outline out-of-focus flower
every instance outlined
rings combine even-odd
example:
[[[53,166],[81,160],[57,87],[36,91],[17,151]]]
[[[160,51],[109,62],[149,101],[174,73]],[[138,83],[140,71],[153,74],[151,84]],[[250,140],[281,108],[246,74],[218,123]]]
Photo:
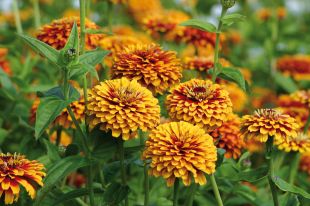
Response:
[[[135,31],[134,32],[133,28],[127,25],[115,25],[117,26],[113,26],[112,29],[113,34],[118,35],[125,35],[130,36],[134,35]]]
[[[77,188],[81,188],[82,186],[86,184],[86,179],[85,175],[82,174],[77,172],[75,172],[71,174],[67,177],[67,184],[70,186],[75,186]]]
[[[300,164],[299,166],[300,170],[306,172],[310,177],[310,152],[306,153],[304,153],[301,157]]]
[[[85,104],[83,95],[82,94],[79,100],[79,101],[72,102],[70,105],[71,108],[77,120],[79,121],[84,119]],[[54,120],[53,124],[61,126],[65,128],[69,128],[70,127],[75,128],[75,125],[74,125],[70,115],[69,114],[67,110],[68,109],[64,109],[58,117]],[[30,115],[30,122],[33,123],[35,122],[36,116],[36,112],[38,108],[40,101],[40,99],[38,98],[36,99],[35,99],[31,108]]]
[[[272,10],[268,8],[263,8],[257,11],[257,15],[260,20],[265,21],[269,20],[272,16]],[[280,8],[277,8],[277,18],[280,20],[284,19],[287,15],[287,11],[286,8],[282,7],[278,7]]]
[[[310,97],[307,97],[307,91],[302,90],[293,93],[289,95],[283,95],[279,96],[277,104],[279,108],[283,113],[287,114],[296,119],[296,120],[301,126],[301,130],[303,130],[309,115],[309,106],[307,106],[307,100],[308,102]],[[310,128],[309,131],[310,133]]]
[[[146,147],[143,155],[143,159],[151,159],[151,161],[149,173],[157,177],[162,176],[167,182],[168,187],[174,184],[176,178],[180,178],[186,186],[190,185],[193,177],[195,183],[202,185],[206,184],[205,173],[210,174],[215,173],[215,163],[217,159],[216,147],[214,146],[212,137],[202,129],[189,123],[181,121],[182,122],[173,122],[160,125],[150,133],[148,140],[146,142]]]
[[[245,140],[244,138],[245,148],[246,150],[252,153],[256,153],[263,152],[264,148],[264,144],[261,142],[255,139],[249,139]]]
[[[18,200],[20,192],[20,186],[23,186],[33,200],[36,194],[36,190],[35,185],[43,186],[42,178],[46,175],[43,171],[45,169],[44,165],[35,160],[29,161],[25,156],[17,154],[12,154],[6,153],[8,154],[1,153],[0,156],[0,198],[4,195],[4,201],[5,205],[8,204],[12,204]]]
[[[6,48],[0,48],[0,67],[3,71],[9,75],[13,74],[12,73],[11,69],[10,64],[7,59],[7,57],[8,49]]]
[[[202,127],[208,131],[211,131],[216,128],[222,125],[223,122],[227,121],[228,115],[232,113],[232,104],[227,91],[217,84],[213,84],[210,80],[206,80],[192,79],[192,80],[182,83],[172,89],[167,97],[166,103],[169,115],[172,119],[177,120],[181,120],[189,122],[195,125]]]
[[[80,14],[80,13],[78,9],[74,9],[70,8],[68,9],[66,9],[63,14],[63,17],[70,17],[74,16],[78,17]]]
[[[244,109],[247,103],[247,101],[248,99],[246,94],[237,84],[233,83],[226,83],[225,85],[224,83],[224,88],[228,91],[230,99],[231,99],[233,107],[233,111],[236,112],[242,112]]]
[[[240,71],[244,77],[245,80],[250,84],[252,81],[252,75],[251,71],[247,68],[239,68]]]
[[[110,0],[111,3],[116,4],[125,4],[129,1],[127,0]]]
[[[107,66],[111,67],[113,63],[113,58],[115,58],[116,54],[123,51],[125,48],[131,45],[133,45],[140,44],[141,42],[139,39],[133,36],[118,35],[114,35],[112,36],[104,37],[99,43],[101,48],[107,50],[108,50],[111,52],[108,57],[105,58],[104,61]]]
[[[281,71],[284,75],[288,75],[293,77],[294,79],[299,80],[310,80],[310,56],[308,55],[295,55],[291,56],[287,55],[282,57],[277,60],[277,69]]]
[[[139,83],[146,87],[155,93],[162,93],[170,87],[179,82],[182,75],[182,69],[181,64],[179,59],[177,59],[175,51],[165,51],[161,49],[158,45],[152,44],[139,44],[137,45],[131,45],[125,48],[123,52],[119,52],[114,59],[114,63],[112,69],[112,78],[118,78],[125,77],[129,79],[137,79]]]
[[[181,4],[182,6],[190,8],[193,8],[197,5],[198,1],[199,0],[176,0],[176,2]]]
[[[112,130],[112,137],[118,137],[120,136],[125,140],[135,137],[138,129],[145,131],[152,129],[159,124],[160,116],[160,109],[157,99],[153,97],[152,92],[142,86],[135,80],[130,81],[125,78],[121,78],[123,79],[108,80],[97,85],[91,89],[88,94],[88,102],[89,122],[91,127],[95,127],[96,125],[100,125],[100,129],[105,131]]]
[[[253,108],[259,108],[273,106],[276,104],[277,100],[276,94],[271,90],[267,88],[261,87],[253,87],[252,92],[251,101]]]
[[[70,34],[74,22],[76,22],[79,31],[80,24],[80,20],[79,17],[66,17],[61,19],[55,20],[48,25],[43,26],[39,31],[36,38],[48,44],[56,49],[62,49],[65,45]],[[86,48],[89,49],[93,49],[97,47],[99,42],[99,40],[104,36],[101,34],[86,34]],[[87,19],[86,18],[85,25],[86,29],[99,29],[99,26]]]
[[[143,19],[148,15],[155,15],[163,10],[160,0],[150,0],[146,1],[136,0],[128,0],[128,7],[129,11],[133,16],[137,22],[141,24],[143,23]]]
[[[60,135],[60,138],[59,145],[66,147],[70,144],[72,143],[72,138],[67,132],[63,131],[62,131]],[[54,143],[56,142],[57,138],[57,133],[56,131],[52,133],[50,137],[50,141]]]
[[[289,138],[285,141],[280,142],[278,144],[276,140],[275,143],[280,150],[284,150],[285,152],[289,152],[291,151],[303,153],[308,152],[310,152],[310,138],[308,135],[301,132],[299,132],[296,138]]]
[[[143,25],[146,30],[154,37],[156,38],[160,38],[161,36],[170,32],[178,26],[178,24],[189,19],[190,17],[185,13],[180,11],[174,10],[165,10],[156,14],[148,15],[143,21]]]
[[[241,154],[243,147],[244,149],[244,144],[242,136],[241,138],[240,127],[240,118],[236,115],[231,114],[233,115],[230,115],[229,120],[225,122],[218,128],[211,132],[211,136],[213,137],[215,142],[218,141],[217,147],[222,148],[226,150],[225,157],[228,158],[232,158],[237,159]]]
[[[27,8],[19,10],[20,18],[21,22],[25,22],[29,20],[30,20],[31,17],[33,17],[33,9],[30,7]],[[9,23],[11,25],[15,25],[15,22],[14,13],[8,12],[3,12],[3,15],[5,22]]]
[[[241,132],[245,139],[255,139],[256,141],[265,142],[267,141],[269,136],[274,138],[274,142],[278,142],[276,143],[279,144],[284,141],[286,141],[290,138],[294,138],[297,136],[297,132],[299,128],[299,126],[295,119],[287,115],[273,109],[260,109],[255,111],[253,115],[246,115],[242,117]]]
[[[214,56],[214,49],[212,45],[208,44],[207,46],[203,47],[197,47],[191,44],[188,44],[185,49],[181,52],[180,57],[184,58],[191,57],[199,56],[203,57],[210,56]]]
[[[206,56],[208,57],[200,56],[196,56],[192,57],[185,57],[184,60],[184,68],[187,69],[202,71],[207,71],[212,68],[213,68],[214,65],[213,56]]]

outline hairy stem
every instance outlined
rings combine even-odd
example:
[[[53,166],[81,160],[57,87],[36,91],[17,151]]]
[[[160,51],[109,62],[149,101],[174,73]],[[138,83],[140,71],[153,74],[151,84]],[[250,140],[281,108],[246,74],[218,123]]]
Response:
[[[219,190],[216,182],[214,174],[210,175],[211,184],[213,189],[213,190],[217,203],[218,206],[223,206],[223,204]]]

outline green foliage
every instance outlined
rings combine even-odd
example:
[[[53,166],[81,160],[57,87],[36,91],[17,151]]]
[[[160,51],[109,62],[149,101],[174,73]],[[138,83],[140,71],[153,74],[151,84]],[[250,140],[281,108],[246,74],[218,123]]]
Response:
[[[214,32],[212,33],[216,32],[217,29],[216,28],[213,24],[206,22],[202,20],[196,19],[192,19],[185,21],[180,24],[181,26],[185,26],[192,27],[203,31]]]
[[[233,14],[228,14],[224,16],[221,20],[224,25],[230,26],[235,23],[238,22],[240,22],[245,21],[246,17],[243,15],[236,13],[231,13]]]

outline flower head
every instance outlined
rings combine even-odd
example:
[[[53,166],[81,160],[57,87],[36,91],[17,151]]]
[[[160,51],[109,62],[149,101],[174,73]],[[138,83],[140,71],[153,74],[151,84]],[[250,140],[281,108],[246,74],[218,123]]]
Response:
[[[159,124],[160,118],[160,109],[157,99],[153,97],[152,93],[147,89],[143,87],[135,80],[131,81],[125,78],[108,80],[97,85],[91,89],[88,95],[88,109],[90,122],[90,126],[94,127],[98,124],[103,131],[112,130],[112,137],[118,137],[121,135],[124,140],[127,140],[135,136],[138,129],[139,128],[146,131],[155,127]]]
[[[65,45],[70,34],[74,22],[76,22],[79,30],[80,25],[80,21],[79,17],[65,17],[65,18],[54,20],[51,24],[43,26],[40,30],[37,35],[37,39],[38,39],[48,44],[56,49],[62,49]],[[86,48],[88,49],[92,49],[97,48],[99,40],[104,36],[101,34],[86,34]],[[86,29],[98,29],[99,27],[94,23],[89,20],[86,19],[85,25]]]
[[[236,115],[231,115],[228,121],[224,122],[220,127],[211,132],[211,135],[214,139],[214,141],[218,141],[217,147],[222,148],[226,150],[225,157],[228,158],[232,158],[236,159],[241,156],[242,149],[245,147],[244,142],[240,132],[240,118]]]
[[[155,93],[162,93],[170,87],[179,82],[182,75],[182,68],[179,59],[177,59],[175,52],[162,50],[158,45],[152,44],[139,44],[137,45],[132,45],[124,49],[124,51],[120,52],[116,55],[112,69],[112,78],[118,78],[125,77],[129,79],[137,79],[137,81]]]
[[[217,159],[216,147],[214,146],[212,137],[209,135],[202,129],[189,123],[180,121],[182,122],[173,122],[160,125],[150,133],[149,138],[146,142],[146,148],[143,154],[143,159],[151,159],[150,169],[149,173],[157,177],[161,176],[166,179],[168,186],[172,186],[176,178],[180,178],[186,186],[190,185],[193,176],[195,183],[202,185],[206,183],[205,173],[210,174],[215,173],[215,163]]]
[[[295,119],[287,115],[273,109],[260,109],[255,111],[254,115],[246,115],[242,117],[241,131],[243,135],[246,139],[254,139],[261,142],[266,142],[269,136],[274,138],[277,143],[283,142],[289,138],[295,138],[297,135],[297,130],[299,129],[299,125],[297,124]]]
[[[128,7],[129,11],[133,16],[135,20],[139,23],[143,23],[145,16],[150,15],[155,15],[163,10],[160,0],[150,0],[146,1],[136,0],[128,0]]]
[[[265,21],[269,20],[272,16],[272,10],[271,10],[267,8],[262,8],[257,11],[257,15],[260,20]],[[284,19],[287,15],[287,11],[286,8],[282,7],[278,7],[276,10],[276,14],[278,19],[280,20]]]
[[[226,83],[224,86],[224,88],[228,91],[230,99],[231,99],[233,107],[233,111],[236,112],[242,112],[244,109],[247,103],[247,96],[245,92],[239,87],[234,83]]]
[[[306,90],[300,90],[295,92],[290,95],[293,100],[297,102],[299,102],[304,105],[304,107],[308,108],[309,110],[310,108],[310,89]]]
[[[209,131],[211,131],[216,128],[222,125],[223,122],[227,121],[227,115],[232,113],[232,104],[227,91],[217,84],[213,84],[210,80],[206,80],[192,79],[192,80],[182,83],[172,89],[167,97],[166,103],[169,115],[173,119],[177,120],[181,120],[189,122],[195,125],[199,125]]]
[[[286,75],[292,76],[294,79],[299,80],[310,80],[310,56],[304,55],[299,55],[287,56],[289,55],[281,57],[277,61],[277,69],[284,73]]]
[[[42,164],[35,160],[31,161],[25,158],[25,156],[17,154],[5,154],[1,153],[0,156],[0,199],[4,194],[4,204],[12,204],[18,200],[20,192],[20,185],[24,187],[29,194],[32,199],[34,199],[36,194],[36,190],[34,186],[36,184],[43,186],[42,178],[45,176],[43,163]]]
[[[308,135],[301,132],[299,132],[296,138],[289,138],[285,141],[280,141],[279,144],[276,140],[275,143],[280,150],[284,150],[285,152],[289,152],[291,151],[303,153],[308,152],[310,152],[310,138]]]

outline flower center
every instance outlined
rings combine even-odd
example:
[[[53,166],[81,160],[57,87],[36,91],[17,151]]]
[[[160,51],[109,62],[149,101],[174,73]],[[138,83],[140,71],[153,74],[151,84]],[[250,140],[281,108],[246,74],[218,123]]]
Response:
[[[277,119],[281,117],[282,115],[282,113],[273,109],[258,109],[260,110],[256,110],[254,113],[255,116],[259,117],[263,117],[271,119]]]
[[[197,101],[201,102],[202,101],[208,98],[208,97],[210,93],[210,92],[207,87],[208,86],[202,85],[196,85],[198,86],[190,87],[191,88],[187,87],[185,88],[186,92],[186,96],[191,99]]]
[[[20,158],[20,156],[16,154],[12,155],[8,154],[9,155],[1,155],[0,158],[0,170],[1,172],[5,172],[10,168],[14,168],[20,164],[21,163]]]

